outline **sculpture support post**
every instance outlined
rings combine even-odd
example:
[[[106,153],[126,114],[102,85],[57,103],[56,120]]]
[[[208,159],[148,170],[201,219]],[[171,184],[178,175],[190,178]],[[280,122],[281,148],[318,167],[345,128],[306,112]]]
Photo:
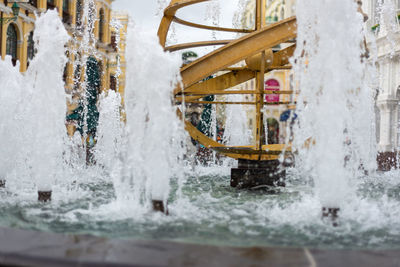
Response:
[[[43,202],[50,202],[51,200],[52,195],[52,191],[38,191],[38,201]]]
[[[164,213],[165,215],[169,215],[167,204],[165,206],[164,203],[162,200],[152,200],[152,205],[153,211],[160,212]]]

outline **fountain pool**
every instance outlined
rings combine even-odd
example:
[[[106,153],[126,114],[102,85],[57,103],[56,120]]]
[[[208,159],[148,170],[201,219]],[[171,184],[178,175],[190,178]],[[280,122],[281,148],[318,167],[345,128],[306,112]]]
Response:
[[[97,143],[93,152],[98,164],[84,164],[84,145],[79,134],[67,139],[63,128],[64,106],[52,109],[49,99],[56,98],[62,102],[65,97],[63,85],[56,79],[51,80],[53,86],[46,86],[46,71],[52,72],[61,79],[64,58],[60,57],[53,65],[44,67],[37,65],[48,56],[39,53],[28,74],[23,76],[13,70],[10,62],[0,62],[8,71],[1,71],[0,79],[10,82],[11,89],[0,94],[2,100],[10,98],[17,103],[23,93],[19,90],[24,84],[33,96],[35,85],[39,85],[44,92],[35,96],[39,105],[3,111],[16,115],[17,120],[10,120],[8,114],[1,122],[1,138],[7,141],[7,151],[1,149],[0,154],[4,158],[14,150],[16,156],[1,165],[0,174],[7,182],[5,188],[0,188],[0,226],[52,233],[72,234],[77,240],[87,234],[113,240],[135,240],[152,241],[156,244],[168,241],[184,244],[212,245],[222,247],[254,247],[313,248],[342,251],[368,249],[372,251],[400,250],[400,184],[398,171],[383,173],[374,171],[375,164],[370,162],[375,150],[371,148],[370,138],[373,128],[363,116],[369,112],[372,98],[365,78],[371,64],[360,59],[364,48],[358,45],[363,41],[362,22],[354,3],[342,0],[342,6],[326,0],[332,6],[314,3],[313,8],[321,11],[322,16],[335,8],[337,15],[342,15],[355,25],[354,38],[346,38],[346,23],[317,23],[307,14],[307,0],[299,1],[303,8],[299,9],[298,22],[300,46],[291,62],[299,74],[298,83],[309,88],[299,95],[298,117],[300,122],[295,127],[296,145],[302,160],[286,170],[286,188],[266,186],[248,190],[240,190],[229,187],[231,165],[206,167],[191,165],[193,155],[186,154],[184,126],[176,116],[176,107],[171,98],[171,92],[177,84],[185,85],[185,77],[180,75],[181,60],[179,55],[164,52],[157,37],[139,33],[131,34],[127,44],[127,65],[126,124],[120,121],[120,96],[112,92],[101,96]],[[59,42],[51,42],[48,33],[61,25],[57,14],[51,11],[39,18],[37,38],[42,46],[50,45],[59,55],[64,55],[64,43],[68,40],[65,32],[60,31]],[[37,131],[31,117],[45,103],[52,112],[46,120],[58,123],[53,127]],[[344,40],[341,49],[348,48],[344,57],[340,51],[330,55],[331,64],[322,64],[332,48],[330,31],[317,35],[321,27],[337,33]],[[325,207],[340,208],[336,228],[328,218],[322,218],[321,210]],[[37,192],[43,185],[53,193],[52,201],[48,203],[37,202]],[[168,205],[169,216],[151,209],[151,200],[157,200]],[[347,74],[351,81],[340,89],[340,76]],[[304,139],[316,139],[314,147],[304,149]],[[332,70],[347,64],[354,66],[354,72],[346,68],[332,74]],[[347,98],[337,99],[326,90],[341,92]],[[6,129],[20,129],[24,130],[10,135]],[[337,100],[335,108],[328,109],[331,99]],[[49,161],[53,165],[51,174],[45,166]],[[306,40],[313,39],[318,46],[310,46]],[[330,118],[331,112],[339,112],[343,115]],[[33,144],[28,142],[32,136],[38,141]],[[185,103],[177,103],[184,113]],[[12,146],[17,142],[23,142],[24,146]],[[236,134],[232,140],[243,141]],[[233,161],[221,161],[229,165]],[[54,146],[43,141],[54,142]]]
[[[117,202],[112,183],[105,179],[93,177],[78,185],[60,185],[53,188],[53,201],[49,204],[37,203],[34,189],[28,187],[17,195],[5,189],[0,191],[2,201],[0,205],[0,225],[47,232],[78,234],[90,234],[103,237],[121,239],[162,240],[211,245],[247,247],[255,246],[310,247],[330,249],[399,249],[400,229],[398,221],[399,216],[400,184],[396,179],[398,172],[361,177],[357,183],[357,193],[340,212],[339,226],[334,228],[329,221],[321,221],[321,203],[308,184],[295,174],[290,174],[286,188],[266,188],[253,191],[242,191],[229,187],[229,174],[221,175],[221,168],[209,170],[187,174],[182,190],[181,197],[177,197],[178,182],[173,181],[169,204],[169,216],[149,211],[142,213],[133,210],[129,204]]]

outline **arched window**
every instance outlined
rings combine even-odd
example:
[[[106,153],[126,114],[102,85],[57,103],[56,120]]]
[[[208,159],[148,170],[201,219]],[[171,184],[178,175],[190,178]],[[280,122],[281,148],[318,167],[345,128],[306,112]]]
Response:
[[[67,81],[67,79],[69,72],[68,74],[69,63],[70,65],[69,60],[69,51],[67,51],[66,50],[65,55],[68,60],[64,67],[63,78],[64,83],[68,82]]]
[[[280,86],[279,82],[275,79],[268,79],[265,83],[265,90],[268,91],[278,91],[280,90]],[[267,103],[270,103],[279,102],[280,96],[279,94],[266,94],[265,99]]]
[[[77,0],[76,5],[76,26],[78,26],[78,27],[82,25],[82,0]]]
[[[63,0],[63,5],[62,10],[63,16],[62,20],[63,18],[63,23],[70,24],[72,21],[69,11],[69,0]]]
[[[279,144],[279,123],[276,119],[272,118],[268,118],[267,121],[267,126],[268,134],[267,138],[268,144]]]
[[[11,56],[12,58],[13,65],[15,66],[17,59],[17,43],[18,39],[17,36],[17,32],[16,28],[14,24],[10,24],[7,29],[6,51],[6,54]]]
[[[63,0],[63,11],[68,12],[69,10],[69,6],[68,8],[69,4],[69,0]]]
[[[117,77],[113,74],[111,74],[110,77],[110,89],[117,92]]]
[[[28,65],[29,67],[29,63],[33,58],[35,54],[35,46],[33,38],[33,31],[29,34],[27,42],[28,43],[27,48]]]
[[[283,7],[282,6],[280,17],[281,15],[281,19],[282,21],[285,17],[285,12]]]
[[[99,63],[94,57],[90,56],[87,61],[86,68],[86,75],[87,79],[86,88],[87,117],[87,130],[89,134],[95,135],[99,116],[98,110],[96,105],[101,83],[101,71],[99,68]]]
[[[104,31],[105,21],[105,17],[104,10],[102,9],[100,9],[99,16],[99,38],[100,42],[104,42]]]
[[[55,4],[55,0],[47,0],[47,9],[54,9],[56,7]]]
[[[97,16],[95,7],[95,3],[93,1],[89,1],[88,10],[88,17],[87,26],[90,33],[93,33],[94,31],[95,23]]]
[[[77,91],[79,90],[81,82],[81,57],[80,53],[77,53],[75,59],[74,68],[75,66],[74,75],[74,90]]]

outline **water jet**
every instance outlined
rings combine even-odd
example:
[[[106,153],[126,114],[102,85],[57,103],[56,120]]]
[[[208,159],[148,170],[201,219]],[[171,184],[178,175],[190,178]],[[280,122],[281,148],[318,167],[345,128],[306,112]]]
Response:
[[[266,55],[260,52],[279,41],[268,43],[273,37],[268,32],[281,33],[288,42],[273,54],[272,68],[290,68],[288,57],[293,55],[293,33],[296,23],[294,18],[261,28],[215,52],[219,61],[225,61],[216,67],[206,62],[201,68],[203,58],[182,68],[183,86],[174,96],[176,101],[184,95],[192,99],[212,93],[238,93],[228,88],[217,88],[212,85],[239,83],[247,79],[257,79],[258,87],[238,92],[254,96],[257,116],[254,139],[248,142],[227,144],[208,139],[193,128],[194,124],[185,122],[185,127],[193,138],[207,148],[237,160],[238,167],[231,170],[232,165],[211,167],[187,170],[184,164],[170,163],[180,155],[175,152],[183,141],[171,128],[181,128],[169,114],[177,108],[169,106],[172,86],[177,84],[173,77],[178,77],[180,63],[158,46],[158,41],[138,33],[134,45],[127,43],[127,50],[134,50],[136,54],[129,58],[126,106],[128,127],[121,126],[118,94],[108,94],[115,99],[101,104],[98,141],[93,151],[94,161],[90,166],[66,166],[68,173],[56,172],[57,177],[42,184],[40,178],[36,184],[47,185],[41,189],[53,188],[60,196],[44,208],[25,201],[18,202],[17,212],[29,214],[36,223],[32,226],[15,214],[15,201],[25,196],[19,192],[8,195],[0,192],[3,199],[0,208],[7,216],[1,216],[0,224],[14,225],[48,231],[64,230],[73,233],[81,233],[83,224],[88,233],[114,238],[153,238],[229,246],[263,246],[267,245],[309,247],[325,246],[334,249],[374,248],[382,249],[398,245],[400,230],[397,210],[400,196],[396,190],[396,179],[389,183],[373,173],[365,180],[354,182],[355,191],[332,191],[332,185],[342,189],[347,187],[339,175],[331,175],[335,170],[343,171],[343,140],[339,137],[332,149],[324,141],[333,134],[327,130],[332,124],[319,126],[306,137],[314,136],[317,141],[306,150],[296,154],[296,167],[304,165],[302,159],[308,159],[308,170],[299,174],[292,170],[294,159],[293,155],[282,163],[289,169],[280,169],[281,154],[290,152],[290,144],[275,144],[266,142],[265,123],[262,117],[262,105],[266,103],[262,89],[262,70]],[[312,82],[336,72],[339,67],[320,76],[322,67],[340,59],[341,55],[354,46],[348,45],[330,61],[325,58],[338,51],[331,50],[320,58],[324,64],[315,67],[311,53],[308,67],[314,75]],[[349,199],[345,214],[340,213],[340,224],[348,226],[342,231],[332,231],[331,225],[318,223],[321,219],[321,199],[327,196],[334,196],[331,202],[322,202],[322,218],[337,226],[340,212],[338,201]],[[302,126],[316,122],[334,122],[341,127],[341,115],[348,106],[344,105],[332,117],[322,116],[315,120],[303,121]],[[242,59],[248,58],[252,53],[260,64],[250,71],[246,67],[227,67]],[[350,103],[353,98],[339,90],[356,79],[348,79],[332,90]],[[346,1],[325,1],[331,8],[318,7],[326,14],[339,8]],[[200,77],[190,77],[201,73],[206,75],[209,67],[223,74],[205,81]],[[324,20],[334,19],[341,26],[344,10],[339,10],[332,16],[322,16]],[[51,191],[38,191],[38,201],[51,201]],[[241,42],[252,51],[226,51]],[[215,101],[216,104],[234,105],[247,99],[227,99],[230,101]],[[347,163],[357,170],[360,163],[353,156]],[[188,1],[173,1],[172,10],[180,5],[187,6]],[[234,190],[227,185],[228,181],[237,188],[266,189],[262,190]],[[331,97],[325,107],[342,104]],[[310,110],[315,92],[307,98]],[[81,162],[85,165],[85,150],[79,149],[82,153]],[[318,85],[318,91],[330,84],[326,82]],[[388,227],[392,230],[387,236],[381,237]],[[255,248],[257,258],[265,252]],[[303,17],[316,18],[303,10]],[[171,210],[171,217],[159,216],[158,211],[168,215]],[[355,144],[365,145],[352,135]],[[328,44],[336,44],[335,39],[330,36]],[[174,18],[170,9],[165,19]],[[347,35],[337,43],[345,42],[351,35]],[[296,65],[303,74],[305,65]],[[299,112],[299,121],[308,116]],[[186,169],[182,175],[174,169]],[[321,174],[330,177],[321,181]],[[322,41],[327,37],[322,35],[317,40]],[[293,137],[300,141],[301,133]],[[311,179],[319,181],[315,187]],[[314,192],[322,188],[318,197]],[[166,66],[171,66],[169,71],[164,71]],[[21,181],[23,186],[31,181]],[[321,242],[321,232],[326,238]],[[319,151],[311,150],[318,145]],[[237,56],[235,61],[227,59]],[[235,140],[243,139],[244,134]],[[339,33],[348,29],[343,27]],[[355,17],[351,13],[347,18]],[[369,190],[372,186],[378,190]],[[207,89],[202,91],[200,85]],[[340,129],[338,136],[344,132]],[[253,50],[252,46],[260,46]]]

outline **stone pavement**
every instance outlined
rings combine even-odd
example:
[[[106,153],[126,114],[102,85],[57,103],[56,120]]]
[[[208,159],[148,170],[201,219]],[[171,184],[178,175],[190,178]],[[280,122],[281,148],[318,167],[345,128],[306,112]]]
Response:
[[[164,241],[113,240],[97,237],[80,235],[65,235],[37,232],[8,228],[0,228],[0,266],[38,266],[42,267],[87,266],[99,267],[106,266],[216,266],[275,266],[291,266],[295,267],[310,266],[324,266],[379,267],[400,266],[400,251],[321,250],[317,249],[293,248],[266,248],[258,247],[248,248],[220,247],[188,244]]]

